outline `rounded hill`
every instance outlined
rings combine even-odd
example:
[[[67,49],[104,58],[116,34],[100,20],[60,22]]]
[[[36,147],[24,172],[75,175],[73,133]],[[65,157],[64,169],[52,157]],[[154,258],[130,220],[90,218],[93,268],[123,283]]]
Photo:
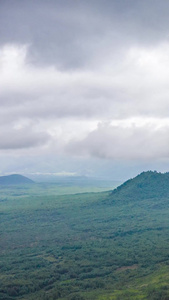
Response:
[[[169,172],[165,173],[159,173],[155,171],[146,171],[148,172],[143,172],[135,177],[135,178],[129,180],[125,182],[114,190],[112,191],[111,196],[114,198],[119,199],[141,199],[156,198],[169,197]]]

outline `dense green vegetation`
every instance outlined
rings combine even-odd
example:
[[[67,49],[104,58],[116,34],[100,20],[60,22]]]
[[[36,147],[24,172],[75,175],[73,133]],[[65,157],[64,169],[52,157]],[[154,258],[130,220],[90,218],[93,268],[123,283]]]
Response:
[[[33,300],[38,299],[47,300],[52,299],[67,300],[117,300],[134,299],[165,300],[169,299],[169,198],[167,192],[169,188],[166,181],[164,185],[165,194],[157,193],[158,187],[163,185],[164,176],[159,175],[158,180],[154,183],[157,174],[153,172],[144,173],[112,192],[89,193],[69,195],[55,195],[54,189],[38,187],[38,194],[36,189],[32,187],[0,187],[1,194],[0,203],[0,291],[0,299],[4,300],[23,299]],[[138,193],[138,186],[144,183],[146,184],[147,188],[142,187]],[[156,189],[156,193],[152,195],[152,186]]]
[[[138,201],[142,199],[145,199],[158,198],[159,200],[163,197],[169,197],[169,172],[164,174],[156,172],[148,171],[149,172],[144,172],[134,178],[127,181],[113,190],[112,195],[115,199],[120,199],[124,198],[125,200],[129,199],[131,200]]]

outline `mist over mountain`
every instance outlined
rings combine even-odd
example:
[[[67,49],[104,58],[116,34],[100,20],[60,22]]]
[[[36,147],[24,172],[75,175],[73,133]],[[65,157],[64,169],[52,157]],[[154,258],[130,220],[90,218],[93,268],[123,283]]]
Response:
[[[20,184],[33,184],[34,182],[34,181],[24,176],[17,174],[11,174],[13,175],[1,176],[0,177],[0,185],[10,185],[15,184],[13,185],[17,184],[15,185]]]
[[[111,196],[112,198],[121,199],[129,199],[134,200],[145,199],[158,198],[169,197],[169,172],[165,173],[159,173],[155,171],[146,171],[148,172],[143,172],[134,178],[128,180],[114,190],[112,191]]]

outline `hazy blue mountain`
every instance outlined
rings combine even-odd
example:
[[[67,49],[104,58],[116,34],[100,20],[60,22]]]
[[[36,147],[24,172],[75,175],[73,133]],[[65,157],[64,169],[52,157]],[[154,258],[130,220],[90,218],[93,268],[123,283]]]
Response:
[[[1,176],[0,177],[0,185],[4,185],[19,184],[30,184],[34,183],[34,181],[24,176],[17,174],[11,174],[13,175]]]
[[[129,199],[133,200],[138,199],[143,199],[158,198],[169,197],[169,173],[159,173],[155,171],[148,171],[140,174],[134,178],[129,180],[125,182],[114,190],[113,190],[111,194],[111,198],[120,199]]]

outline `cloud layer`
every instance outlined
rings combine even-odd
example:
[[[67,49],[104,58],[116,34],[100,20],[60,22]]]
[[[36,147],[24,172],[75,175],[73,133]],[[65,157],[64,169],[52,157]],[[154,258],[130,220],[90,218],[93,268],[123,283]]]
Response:
[[[75,156],[128,161],[169,159],[169,140],[168,136],[169,126],[169,84],[169,23],[168,19],[169,5],[166,1],[107,1],[105,6],[102,1],[43,1],[6,0],[0,2],[0,134],[0,150],[2,154],[6,151],[22,155],[28,149],[29,155],[56,155]]]
[[[169,43],[164,43],[155,48],[129,48],[122,59],[115,62],[105,59],[103,64],[80,71],[60,71],[55,66],[41,67],[35,66],[29,62],[29,47],[22,45],[6,45],[0,49],[1,56],[0,60],[1,82],[0,92],[1,100],[1,113],[2,135],[0,145],[1,149],[7,148],[12,149],[34,146],[47,142],[49,138],[54,143],[56,141],[62,145],[61,150],[64,151],[64,144],[67,151],[70,147],[66,144],[75,137],[78,141],[76,145],[78,150],[80,146],[84,151],[79,151],[100,157],[125,158],[138,158],[168,156],[168,124],[159,129],[153,129],[156,118],[158,123],[168,116],[169,104],[168,100],[169,92],[168,86],[169,70]],[[105,120],[109,121],[123,119],[123,127],[118,121],[116,126],[105,125]],[[127,120],[133,116],[140,117],[132,121],[134,126],[128,126]],[[140,127],[139,123],[152,117],[154,124],[150,120]],[[152,144],[153,150],[145,154],[145,144],[150,151]],[[83,123],[82,129],[78,128]],[[30,125],[29,135],[27,132]]]

